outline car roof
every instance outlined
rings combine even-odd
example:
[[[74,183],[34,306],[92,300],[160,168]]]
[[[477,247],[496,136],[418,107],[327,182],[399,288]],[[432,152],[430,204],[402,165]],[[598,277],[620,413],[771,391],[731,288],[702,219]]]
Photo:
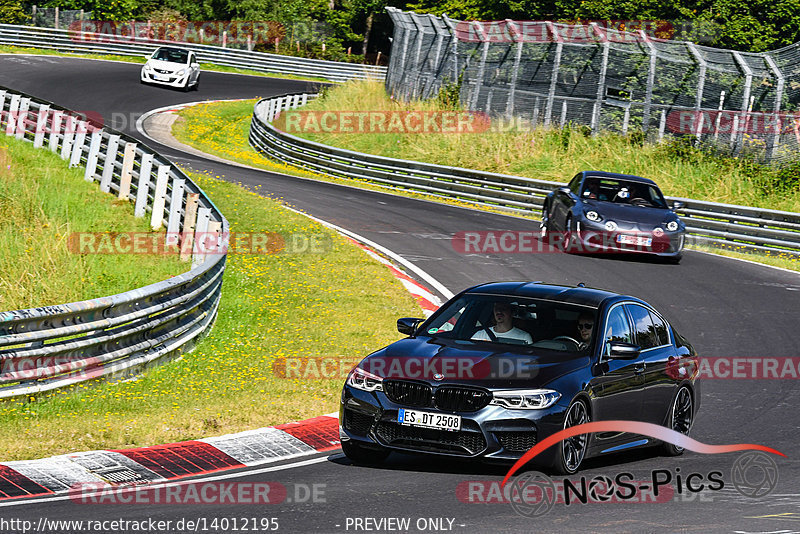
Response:
[[[631,175],[601,171],[583,171],[584,178],[589,177],[595,177],[617,179],[653,185],[658,185],[653,180],[635,175]]]
[[[502,296],[518,296],[543,299],[571,304],[598,307],[605,302],[632,301],[647,304],[637,298],[612,292],[606,290],[577,286],[551,285],[533,281],[526,282],[522,281],[515,282],[497,282],[481,284],[467,289],[463,293],[480,294],[486,294]]]

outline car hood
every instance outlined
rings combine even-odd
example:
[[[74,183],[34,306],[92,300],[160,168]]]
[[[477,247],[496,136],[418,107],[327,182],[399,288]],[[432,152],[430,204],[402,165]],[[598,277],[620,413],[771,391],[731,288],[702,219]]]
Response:
[[[529,352],[510,352],[494,349],[498,345],[477,344],[467,341],[443,340],[423,337],[401,340],[365,358],[358,366],[384,379],[404,379],[422,381],[433,385],[456,384],[493,388],[542,387],[565,374],[589,365],[589,358],[585,355],[551,351]]]
[[[618,223],[625,222],[636,223],[645,227],[653,227],[661,225],[664,221],[677,219],[677,216],[670,209],[663,209],[628,205],[594,200],[584,200],[585,207],[596,211],[602,216],[604,220],[612,220]]]
[[[188,66],[187,64],[178,63],[159,60],[151,59],[146,62],[152,68],[174,72],[184,68]]]

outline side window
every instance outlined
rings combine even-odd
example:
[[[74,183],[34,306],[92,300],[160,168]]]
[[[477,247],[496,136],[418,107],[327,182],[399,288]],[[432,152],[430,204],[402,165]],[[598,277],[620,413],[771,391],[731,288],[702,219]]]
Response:
[[[608,314],[604,336],[605,343],[605,353],[609,354],[610,351],[609,342],[621,342],[632,343],[633,338],[629,322],[623,306],[617,306]]]
[[[571,181],[568,185],[569,189],[576,195],[580,194],[579,193],[580,184],[581,180],[581,174],[577,174]]]
[[[639,305],[626,305],[631,315],[636,338],[636,343],[644,350],[660,345],[655,329],[650,316],[649,310]]]
[[[650,312],[651,319],[654,325],[655,330],[657,337],[659,346],[669,344],[669,338],[666,324],[657,314]]]

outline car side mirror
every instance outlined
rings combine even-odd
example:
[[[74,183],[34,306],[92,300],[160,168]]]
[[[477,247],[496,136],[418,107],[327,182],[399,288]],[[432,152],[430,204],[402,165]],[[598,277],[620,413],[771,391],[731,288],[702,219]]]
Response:
[[[681,209],[685,207],[685,203],[681,202],[682,201],[674,200],[672,206],[673,211]]]
[[[620,342],[612,342],[609,344],[610,350],[610,357],[614,359],[635,359],[641,352],[641,347],[635,344]]]
[[[558,188],[558,191],[565,194],[570,194],[570,192],[571,192],[569,188],[565,186],[563,186]]]
[[[146,55],[144,56],[143,56],[145,60],[147,60],[151,59],[151,56],[150,55]]]
[[[397,330],[402,334],[410,336],[414,335],[414,333],[419,325],[424,321],[424,319],[418,318],[401,318],[397,320]]]

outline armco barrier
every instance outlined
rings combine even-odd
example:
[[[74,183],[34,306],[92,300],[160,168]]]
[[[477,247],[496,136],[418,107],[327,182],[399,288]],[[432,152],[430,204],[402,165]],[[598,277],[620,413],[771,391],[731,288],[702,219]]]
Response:
[[[306,140],[278,130],[270,123],[281,111],[298,108],[317,96],[313,94],[293,94],[260,100],[255,106],[249,136],[250,144],[269,158],[328,175],[366,180],[389,188],[407,190],[476,204],[489,205],[518,212],[539,212],[546,194],[563,184],[549,181],[390,158],[355,152]],[[800,255],[800,214],[681,198],[667,198],[685,204],[678,212],[686,224],[690,240],[694,242],[741,248],[747,250]]]
[[[229,223],[205,194],[192,180],[163,157],[135,139],[108,128],[97,128],[76,113],[23,93],[0,86],[0,131],[60,154],[72,167],[85,166],[85,180],[98,181],[101,189],[133,203],[135,216],[144,217],[149,211],[151,226],[155,231],[166,226],[169,236],[181,235],[180,252],[183,258],[192,260],[191,270],[167,280],[120,294],[79,302],[14,311],[0,312],[0,398],[34,394],[92,379],[132,375],[158,360],[163,361],[187,351],[210,329],[218,307],[226,258],[224,252],[202,254],[192,244],[198,232],[207,238],[213,233],[223,246]]]
[[[386,73],[386,67],[301,58],[206,45],[140,38],[126,39],[120,36],[47,28],[0,24],[0,44],[27,47],[56,50],[61,52],[110,54],[141,57],[151,53],[161,45],[179,45],[196,53],[199,61],[218,65],[252,70],[267,73],[317,77],[338,82],[342,82],[351,79],[364,79],[371,78],[383,80]]]

